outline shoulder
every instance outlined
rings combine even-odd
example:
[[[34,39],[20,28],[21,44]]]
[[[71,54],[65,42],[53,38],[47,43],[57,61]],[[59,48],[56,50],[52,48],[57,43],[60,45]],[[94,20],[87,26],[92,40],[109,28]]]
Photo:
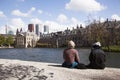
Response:
[[[65,49],[64,49],[63,53],[64,51],[64,53],[71,50],[72,49],[67,48]]]
[[[97,53],[104,54],[104,51],[101,49],[96,49],[92,52]]]
[[[71,49],[67,48],[65,49],[63,50],[65,51],[69,50]]]
[[[74,49],[71,49],[73,52],[78,53],[78,50]]]
[[[76,49],[72,48],[70,49],[76,51],[78,51]]]

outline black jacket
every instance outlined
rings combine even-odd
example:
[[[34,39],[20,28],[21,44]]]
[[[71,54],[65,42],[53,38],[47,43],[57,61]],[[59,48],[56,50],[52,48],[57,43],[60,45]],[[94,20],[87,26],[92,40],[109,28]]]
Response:
[[[90,55],[89,56],[90,64],[88,66],[89,68],[100,69],[104,69],[105,68],[105,64],[106,58],[104,51],[99,47],[96,47],[92,49]]]

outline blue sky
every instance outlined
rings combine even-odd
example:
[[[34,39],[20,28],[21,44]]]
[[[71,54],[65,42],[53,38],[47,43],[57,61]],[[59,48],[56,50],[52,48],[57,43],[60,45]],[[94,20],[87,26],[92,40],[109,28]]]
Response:
[[[40,24],[44,25],[45,24],[49,26],[50,32],[54,32],[62,30],[65,30],[68,26],[68,28],[72,29],[72,27],[76,27],[77,24],[81,24],[84,26],[88,24],[94,20],[95,19],[99,19],[102,21],[106,20],[106,18],[109,18],[109,20],[115,20],[113,19],[120,20],[120,4],[119,6],[120,0],[1,0],[0,5],[0,33],[5,33],[5,25],[9,25],[8,30],[11,30],[15,32],[17,28],[19,28],[17,29],[23,28],[24,31],[27,31],[27,25],[30,23],[36,24]]]

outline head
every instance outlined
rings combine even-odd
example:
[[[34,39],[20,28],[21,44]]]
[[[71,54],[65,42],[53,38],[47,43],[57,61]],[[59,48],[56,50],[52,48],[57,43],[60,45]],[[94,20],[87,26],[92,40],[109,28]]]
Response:
[[[68,42],[68,48],[74,48],[75,47],[75,43],[71,40],[69,41]]]
[[[101,48],[101,43],[99,42],[95,42],[92,47],[95,48]]]

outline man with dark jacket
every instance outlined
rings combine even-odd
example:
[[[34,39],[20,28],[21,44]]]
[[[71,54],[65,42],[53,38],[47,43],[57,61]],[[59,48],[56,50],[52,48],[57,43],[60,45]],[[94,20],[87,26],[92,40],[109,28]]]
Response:
[[[89,56],[89,61],[90,61],[89,65],[87,65],[88,68],[97,69],[104,69],[105,68],[105,64],[106,58],[104,51],[101,49],[101,45],[100,42],[97,42],[93,44],[90,55]]]

